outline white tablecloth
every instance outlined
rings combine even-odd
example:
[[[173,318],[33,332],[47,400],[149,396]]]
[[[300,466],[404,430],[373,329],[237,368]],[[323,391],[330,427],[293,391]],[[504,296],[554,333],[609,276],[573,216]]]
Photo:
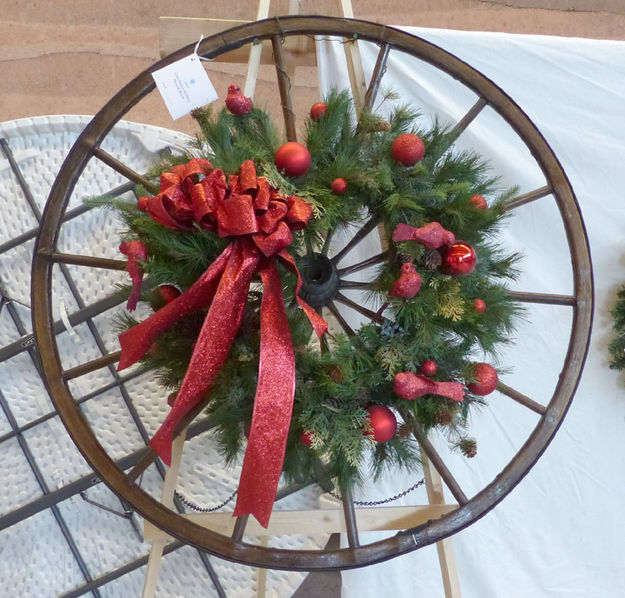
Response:
[[[625,43],[619,42],[471,32],[408,29],[462,58],[503,88],[531,117],[559,157],[577,194],[589,235],[595,272],[596,302],[594,328],[588,360],[577,395],[559,433],[532,471],[499,507],[453,539],[463,595],[469,598],[616,598],[624,594],[625,564],[622,547],[625,519],[620,509],[625,495],[625,399],[622,376],[608,369],[607,343],[611,337],[610,308],[614,305],[616,288],[625,280],[625,245],[622,232],[625,221],[625,207],[622,174],[625,155]],[[524,252],[523,273],[515,288],[531,291],[561,293],[572,292],[571,269],[562,226],[552,197],[516,209],[502,242]],[[502,352],[501,364],[512,369],[503,381],[544,404],[550,397],[564,357],[570,323],[570,308],[538,306],[529,308],[527,320],[519,325],[516,344]],[[471,425],[479,444],[478,456],[473,461],[449,455],[450,468],[470,496],[491,480],[513,456],[536,423],[536,416],[502,395],[492,395],[489,408],[474,416]],[[443,122],[455,123],[475,101],[475,96],[455,81],[419,61],[392,52],[382,85],[400,93],[402,101],[419,106],[427,120],[437,114]],[[444,595],[433,546],[380,565],[343,573],[343,596],[440,597]],[[461,147],[472,148],[487,157],[506,185],[520,185],[522,193],[544,185],[544,180],[532,158],[499,117],[487,108],[460,138]],[[342,46],[335,42],[320,42],[321,89],[347,82]],[[407,480],[396,477],[364,493],[379,498],[407,487]],[[379,50],[374,44],[360,44],[368,78]],[[386,101],[381,111],[393,105]]]

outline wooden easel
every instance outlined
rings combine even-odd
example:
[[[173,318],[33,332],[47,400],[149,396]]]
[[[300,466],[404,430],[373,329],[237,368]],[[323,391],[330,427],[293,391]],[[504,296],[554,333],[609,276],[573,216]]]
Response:
[[[423,469],[429,505],[398,507],[383,507],[353,510],[359,531],[404,530],[440,517],[456,508],[456,504],[446,503],[441,476],[422,450]],[[273,513],[268,529],[263,528],[253,519],[248,520],[244,535],[259,536],[263,545],[267,545],[268,536],[294,533],[308,535],[346,532],[345,514],[339,502],[325,501],[324,508],[312,511],[277,511]],[[248,54],[245,47],[223,56],[224,61],[239,63],[247,61],[248,69],[244,94],[253,97],[261,63],[272,64],[271,51],[282,53],[289,85],[294,79],[296,66],[317,66],[313,39],[299,37],[295,40],[287,39],[283,48],[272,47],[269,41],[253,44]],[[160,21],[161,55],[164,56],[199,39],[201,35],[208,36],[245,22],[219,19],[161,17]],[[144,539],[152,542],[144,583],[143,598],[154,598],[164,548],[171,539],[167,534],[146,520],[144,526]],[[358,109],[365,104],[367,86],[357,40],[348,40],[344,47],[354,103]],[[446,598],[462,598],[452,541],[450,537],[436,544]],[[166,473],[161,502],[171,509],[184,445],[186,430],[175,439],[172,452],[172,464]],[[198,524],[225,535],[234,534],[235,520],[228,511],[207,514],[189,514],[183,516]],[[354,18],[351,0],[337,0],[342,17]],[[270,0],[259,0],[256,20],[268,18]],[[266,570],[259,569],[257,593],[258,598],[265,596]],[[289,14],[299,14],[300,0],[290,0]],[[287,139],[295,140],[294,125],[287,122]],[[290,110],[290,106],[286,106],[283,97],[283,109]]]

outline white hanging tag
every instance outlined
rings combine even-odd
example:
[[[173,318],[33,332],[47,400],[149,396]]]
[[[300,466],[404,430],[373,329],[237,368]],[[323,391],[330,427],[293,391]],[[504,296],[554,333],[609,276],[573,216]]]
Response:
[[[189,113],[196,108],[204,106],[218,99],[217,93],[201,63],[200,58],[196,52],[152,73],[153,77],[173,120],[175,120]]]

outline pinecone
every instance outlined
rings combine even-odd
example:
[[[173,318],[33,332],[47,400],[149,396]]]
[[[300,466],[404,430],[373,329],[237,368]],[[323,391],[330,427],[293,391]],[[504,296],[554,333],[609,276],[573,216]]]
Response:
[[[412,428],[408,423],[404,423],[399,426],[398,433],[401,438],[406,439],[410,439],[412,435]]]
[[[390,124],[388,121],[384,120],[380,120],[376,125],[376,130],[379,131],[386,131],[390,130]]]
[[[430,270],[434,270],[440,267],[442,263],[442,258],[438,250],[427,250],[424,259],[424,264],[426,268]]]
[[[385,319],[382,325],[381,330],[381,337],[393,338],[405,334],[405,329],[394,322],[390,320]]]
[[[465,438],[461,440],[458,446],[465,457],[469,458],[473,458],[477,453],[477,443],[475,439],[469,438]]]
[[[454,413],[449,409],[445,407],[441,409],[436,413],[436,423],[441,426],[447,426],[452,422]]]

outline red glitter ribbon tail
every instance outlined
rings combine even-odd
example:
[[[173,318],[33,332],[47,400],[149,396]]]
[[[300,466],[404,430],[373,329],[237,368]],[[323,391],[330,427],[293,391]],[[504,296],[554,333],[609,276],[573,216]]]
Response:
[[[298,280],[295,292],[296,300],[299,306],[303,309],[309,320],[315,332],[320,339],[328,328],[327,322],[305,301],[299,296],[299,293],[303,284],[303,281],[295,262],[291,255],[286,250],[282,249],[278,254],[288,268],[296,275]]]
[[[147,259],[147,251],[145,245],[139,240],[122,242],[119,248],[122,253],[128,257],[127,266],[127,271],[131,278],[133,287],[131,292],[127,301],[127,309],[132,312],[136,309],[141,292],[143,273],[140,262],[145,262]]]
[[[234,516],[249,514],[254,515],[261,525],[266,528],[269,522],[282,469],[290,424],[295,390],[295,360],[281,283],[274,260],[264,263],[260,271],[264,288],[261,306],[261,330],[259,375],[254,404],[253,417],[238,490],[238,496]]]
[[[171,445],[179,423],[189,415],[194,416],[201,410],[205,396],[226,360],[231,345],[239,329],[252,277],[259,261],[258,253],[235,241],[233,250],[222,276],[198,338],[186,373],[179,392],[169,414],[151,441],[149,443],[166,465],[171,465]]]
[[[181,318],[207,305],[213,297],[221,276],[225,269],[232,251],[232,245],[229,245],[211,265],[201,277],[186,291],[141,323],[125,331],[118,336],[122,352],[118,366],[118,372],[138,361],[150,348],[156,339],[164,332],[170,328]]]

